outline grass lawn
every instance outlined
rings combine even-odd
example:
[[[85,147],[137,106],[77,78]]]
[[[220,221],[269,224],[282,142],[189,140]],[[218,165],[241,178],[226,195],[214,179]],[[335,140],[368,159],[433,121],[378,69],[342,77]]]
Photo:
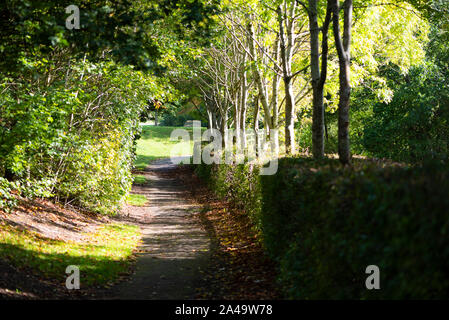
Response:
[[[135,206],[144,206],[148,201],[148,200],[144,195],[138,194],[131,194],[128,196],[127,203],[127,204]]]
[[[43,237],[32,231],[19,229],[5,224],[0,224],[0,256],[10,261],[13,265],[29,267],[37,273],[49,279],[65,280],[67,276],[65,272],[67,266],[72,265],[78,266],[80,270],[80,287],[105,284],[117,279],[120,274],[128,271],[134,249],[138,246],[140,238],[139,227],[115,223],[100,226],[95,232],[86,234],[86,242],[79,242],[55,240]]]
[[[133,175],[133,183],[137,185],[142,185],[149,184],[150,182],[145,176],[139,175]]]
[[[137,158],[135,162],[135,168],[138,170],[144,170],[148,164],[155,160],[163,158],[170,158],[172,149],[176,146],[177,148],[173,155],[175,156],[190,155],[193,153],[193,134],[192,136],[193,129],[188,127],[169,127],[159,126],[143,125],[141,137],[137,142]],[[174,129],[185,129],[191,134],[191,142],[180,142],[181,138],[176,141],[170,141],[170,135]]]

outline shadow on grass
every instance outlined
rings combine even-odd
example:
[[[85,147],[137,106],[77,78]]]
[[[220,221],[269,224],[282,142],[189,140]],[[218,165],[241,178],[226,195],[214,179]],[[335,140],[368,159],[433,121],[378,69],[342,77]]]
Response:
[[[30,272],[40,278],[47,279],[51,281],[59,281],[64,282],[69,275],[65,273],[67,266],[71,265],[78,266],[80,270],[80,285],[85,288],[95,285],[103,285],[115,279],[121,274],[127,272],[131,262],[122,259],[114,260],[107,256],[98,256],[89,254],[74,256],[64,253],[45,253],[38,250],[33,250],[25,248],[21,245],[17,244],[2,244],[0,248],[0,253],[1,259],[18,268],[24,273],[24,278]],[[104,246],[89,245],[88,247],[93,250],[109,250]]]
[[[169,127],[157,126],[159,127],[151,126],[143,126],[142,129],[141,138],[144,139],[158,139],[169,142],[170,135],[173,130],[178,129],[183,129],[189,131],[190,133],[193,132],[193,129],[188,127]]]
[[[153,156],[141,155],[137,155],[137,157],[134,163],[135,169],[139,171],[144,171],[149,164],[154,161],[160,159],[164,157]]]

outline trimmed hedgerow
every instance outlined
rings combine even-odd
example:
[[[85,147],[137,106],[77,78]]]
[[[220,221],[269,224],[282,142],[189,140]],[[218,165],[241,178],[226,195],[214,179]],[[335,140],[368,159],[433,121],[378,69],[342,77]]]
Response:
[[[213,166],[200,165],[197,171],[201,177],[207,178],[211,185],[220,195],[229,197],[247,209],[259,230],[268,253],[278,262],[280,281],[288,298],[301,299],[368,299],[447,298],[449,294],[449,237],[449,198],[446,193],[449,188],[449,169],[441,165],[429,164],[417,167],[381,166],[377,163],[360,161],[351,168],[342,168],[335,159],[318,162],[310,159],[285,158],[280,160],[278,173],[272,176],[258,176],[248,165],[232,166],[227,165]],[[368,276],[365,272],[367,265],[376,265],[380,268],[381,290],[366,290],[365,281]]]

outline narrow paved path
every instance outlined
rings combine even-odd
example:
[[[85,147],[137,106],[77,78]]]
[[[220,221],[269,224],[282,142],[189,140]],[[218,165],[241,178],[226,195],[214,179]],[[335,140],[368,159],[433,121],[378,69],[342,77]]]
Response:
[[[201,280],[201,269],[205,268],[209,260],[209,250],[210,242],[206,233],[195,220],[189,216],[200,209],[186,200],[182,194],[187,190],[173,174],[174,164],[168,159],[156,161],[149,165],[143,174],[149,180],[149,184],[133,187],[133,193],[145,195],[149,201],[145,207],[128,207],[128,214],[140,226],[142,233],[142,244],[137,258],[136,269],[130,280],[119,284],[112,289],[114,298],[123,299],[194,299],[196,292],[195,287]]]

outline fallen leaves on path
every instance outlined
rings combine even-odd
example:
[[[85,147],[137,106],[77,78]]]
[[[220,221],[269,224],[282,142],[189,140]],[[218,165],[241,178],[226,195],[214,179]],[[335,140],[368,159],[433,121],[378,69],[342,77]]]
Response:
[[[181,179],[183,183],[187,185],[190,192],[189,197],[203,207],[202,211],[194,215],[195,219],[199,219],[212,241],[211,255],[211,264],[208,270],[203,270],[203,280],[198,293],[198,299],[227,299],[231,300],[276,299],[280,299],[280,294],[276,284],[276,272],[274,264],[265,254],[252,223],[247,215],[227,202],[219,199],[208,189],[202,181],[197,178],[188,166],[181,166],[176,171],[177,179]]]

